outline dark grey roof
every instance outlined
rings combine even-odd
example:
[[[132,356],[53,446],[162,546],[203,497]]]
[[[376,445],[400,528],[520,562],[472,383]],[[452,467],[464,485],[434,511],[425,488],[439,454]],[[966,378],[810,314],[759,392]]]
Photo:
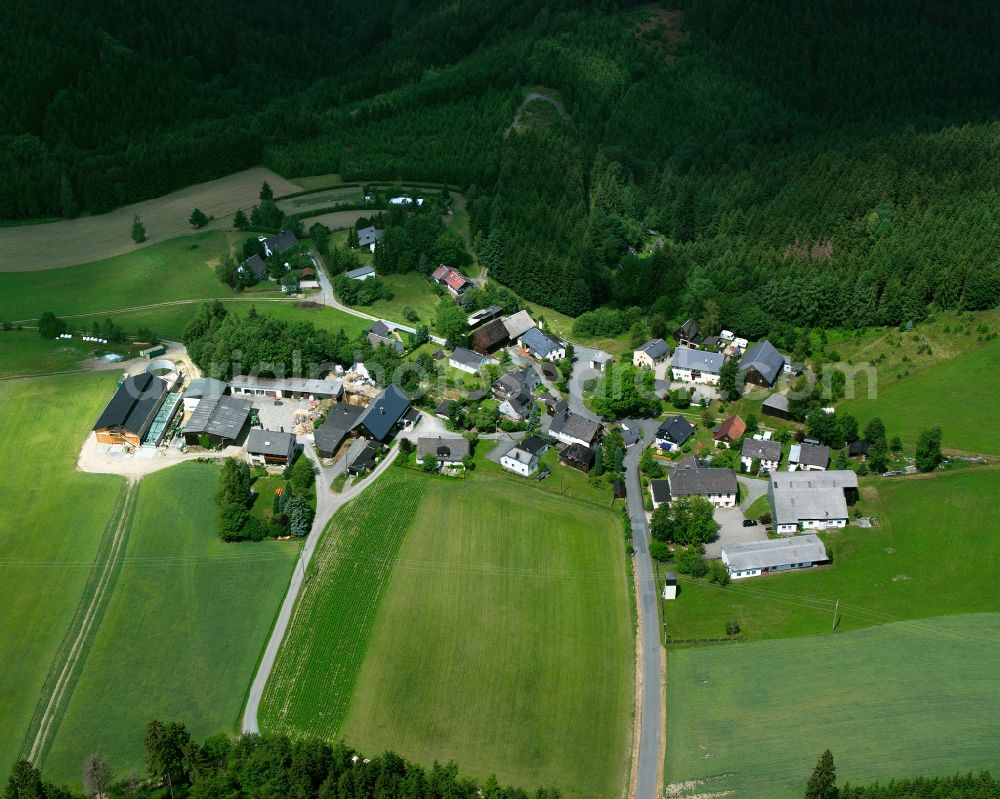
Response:
[[[661,338],[651,340],[645,343],[639,350],[645,353],[654,360],[659,360],[665,357],[669,352],[669,345]]]
[[[418,438],[417,445],[417,457],[420,461],[429,453],[440,460],[459,461],[471,453],[470,442],[463,437],[456,436],[446,437],[436,437]]]
[[[490,306],[480,309],[474,311],[469,314],[468,321],[470,327],[488,320],[494,320],[503,312],[503,308],[498,305],[490,305]]]
[[[775,393],[767,397],[762,404],[762,409],[768,408],[780,411],[784,413],[788,413],[789,409],[788,397],[779,393]]]
[[[673,368],[692,370],[714,374],[719,374],[726,357],[721,353],[685,347],[681,346],[676,349],[671,364]]]
[[[593,465],[596,457],[596,451],[592,448],[578,443],[574,443],[567,446],[560,455],[560,460],[584,464],[589,468]]]
[[[508,395],[504,402],[508,403],[516,415],[522,419],[530,415],[532,409],[535,403],[535,396],[526,387],[522,387],[518,393]]]
[[[861,439],[851,442],[848,448],[848,454],[853,457],[860,455],[866,455],[869,450],[869,442],[863,439]]]
[[[669,503],[671,500],[671,495],[669,481],[666,479],[656,479],[649,481],[654,502],[658,504],[663,503]]]
[[[625,427],[623,426],[621,430],[621,435],[626,446],[630,446],[638,442],[641,438],[639,429],[634,427]]]
[[[519,448],[536,456],[540,454],[545,448],[549,446],[549,441],[540,436],[533,435],[525,438],[518,445]]]
[[[454,348],[453,352],[448,359],[463,365],[477,370],[486,364],[493,362],[494,359],[463,347]]]
[[[261,455],[284,456],[288,454],[290,450],[294,448],[296,441],[295,437],[292,433],[255,428],[250,431],[247,441],[247,447],[248,453]]]
[[[593,442],[600,430],[600,423],[577,414],[570,410],[562,400],[556,407],[556,411],[550,424],[549,431],[552,435],[562,434],[566,436],[588,442]]]
[[[745,352],[739,363],[740,368],[745,371],[754,368],[769,384],[773,384],[782,371],[785,363],[784,357],[767,339],[753,346]]]
[[[119,429],[140,436],[146,432],[156,413],[168,388],[166,382],[154,375],[144,372],[124,380],[110,400],[94,426],[93,430],[108,429]]]
[[[378,452],[377,448],[372,442],[367,442],[361,447],[359,451],[349,462],[348,467],[350,470],[361,471],[367,470],[373,465]]]
[[[350,270],[344,273],[347,278],[356,279],[371,274],[375,274],[376,271],[374,266],[363,266],[356,269]]]
[[[522,344],[534,354],[541,357],[546,357],[551,352],[562,347],[562,344],[555,338],[536,327],[534,327],[523,333],[520,339]]]
[[[683,417],[679,416],[674,416],[665,420],[659,427],[656,434],[658,439],[664,439],[678,445],[683,444],[694,432],[694,426]]]
[[[799,445],[798,459],[797,462],[809,466],[826,467],[829,462],[829,447],[826,446],[803,443]]]
[[[737,494],[737,477],[731,468],[695,468],[677,470],[673,471],[669,477],[671,496],[676,497],[691,495],[704,495]]]
[[[192,413],[184,428],[184,433],[207,434],[231,440],[236,440],[246,423],[253,406],[253,400],[248,398],[225,396],[213,396],[202,399]]]
[[[496,348],[500,344],[506,342],[508,338],[508,332],[503,320],[498,319],[494,319],[481,325],[471,332],[470,336],[474,346],[488,350]]]
[[[374,332],[368,332],[367,338],[371,347],[375,350],[383,346],[389,348],[402,355],[405,351],[405,347],[400,341],[393,337],[380,335]]]
[[[478,390],[470,391],[467,395],[467,399],[472,402],[478,402],[482,400],[487,396],[487,392],[481,389],[476,389]]]
[[[267,269],[266,264],[259,254],[254,254],[239,265],[239,269],[248,272],[253,275],[255,279],[263,279],[267,273]]]
[[[378,395],[367,407],[359,418],[356,426],[363,427],[375,439],[380,441],[387,438],[411,404],[408,399],[396,385],[392,384]]]
[[[687,319],[683,324],[678,327],[674,334],[676,339],[695,340],[700,336],[700,324],[694,319]]]
[[[226,382],[212,378],[196,378],[191,380],[184,392],[184,398],[200,398],[216,396],[222,396],[228,389],[228,385]]]
[[[346,403],[336,403],[328,412],[323,424],[314,431],[314,439],[317,450],[323,453],[332,453],[355,426],[364,409],[360,407]]]
[[[773,440],[758,440],[747,437],[744,441],[741,453],[741,457],[757,458],[767,461],[780,461],[782,445],[778,442]]]
[[[371,226],[357,230],[357,234],[359,246],[368,247],[373,243],[380,241],[384,235],[384,230]]]
[[[370,333],[374,333],[379,336],[384,337],[388,336],[395,329],[389,326],[384,320],[377,320],[369,326],[368,331]]]
[[[290,231],[282,231],[277,234],[264,239],[264,244],[274,255],[279,255],[292,248],[298,245],[298,240],[294,233]]]

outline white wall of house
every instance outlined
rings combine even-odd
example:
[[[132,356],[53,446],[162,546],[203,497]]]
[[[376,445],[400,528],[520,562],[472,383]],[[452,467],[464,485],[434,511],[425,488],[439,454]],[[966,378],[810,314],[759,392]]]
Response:
[[[709,501],[716,507],[721,508],[728,508],[736,506],[736,494],[701,494],[700,496]]]
[[[673,442],[666,439],[657,438],[655,443],[658,449],[669,452],[674,452],[679,450],[680,446]]]
[[[710,385],[716,385],[719,381],[719,375],[687,369],[679,369],[673,366],[671,369],[674,381]]]
[[[760,468],[769,470],[770,471],[778,471],[779,462],[771,460],[762,460],[760,462]],[[741,462],[745,470],[749,471],[751,467],[753,459],[749,457],[741,457]]]
[[[351,278],[354,280],[362,281],[370,279],[376,277],[376,273],[373,271]],[[372,247],[372,251],[374,251],[374,244]]]
[[[534,472],[537,467],[537,458],[532,458],[528,464],[505,455],[500,458],[500,464],[503,468],[525,477],[529,476]]]
[[[650,493],[654,510],[664,503],[662,502],[658,502],[653,494],[653,489],[651,484],[649,488]]]
[[[550,430],[549,435],[566,444],[578,443],[584,446],[590,446],[592,442],[582,439],[574,437],[563,432],[554,432]]]
[[[847,523],[847,519],[842,518],[838,519],[814,519],[800,520],[800,526],[804,529],[815,529],[819,530],[830,529],[838,529],[846,527]]]
[[[790,534],[794,533],[798,531],[798,523],[786,523],[784,524],[777,524],[776,531],[780,534]]]
[[[543,360],[546,359],[555,361],[565,359],[566,355],[565,347],[559,347],[546,354],[537,354],[538,358]]]
[[[824,466],[808,465],[797,463],[789,463],[788,467],[788,471],[824,471],[828,468]]]
[[[633,365],[640,368],[655,369],[656,365],[664,360],[656,361],[644,351],[636,350],[633,356]]]
[[[449,366],[470,374],[478,374],[478,369],[468,364],[463,363],[450,358],[449,359]]]
[[[759,569],[734,570],[730,568],[729,564],[725,562],[725,558],[722,558],[732,579],[739,579],[766,574],[796,569],[804,569],[813,567],[813,562],[785,564],[772,567],[766,571]]]

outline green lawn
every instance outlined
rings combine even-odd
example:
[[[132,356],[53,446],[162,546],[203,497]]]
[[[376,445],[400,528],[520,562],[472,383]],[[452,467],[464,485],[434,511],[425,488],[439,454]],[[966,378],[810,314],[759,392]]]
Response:
[[[667,659],[667,750],[665,772],[668,796],[679,798],[733,795],[747,799],[791,799],[801,797],[812,769],[825,748],[833,750],[839,783],[862,784],[908,776],[1000,769],[1000,693],[998,689],[997,642],[1000,632],[1000,614],[942,616],[925,622],[904,622],[858,631],[791,640],[758,642],[671,650]]]
[[[101,311],[171,300],[234,296],[232,290],[217,280],[213,268],[216,260],[228,250],[227,235],[220,231],[210,231],[171,240],[123,255],[82,265],[44,271],[0,273],[0,319],[13,320],[34,319],[48,309],[59,315]]]
[[[77,368],[80,362],[90,356],[96,346],[103,350],[104,346],[81,341],[78,337],[71,340],[52,340],[42,339],[36,331],[25,330],[21,331],[0,331],[0,375],[27,374],[69,370]],[[113,346],[109,348],[121,353],[133,352],[134,348]]]
[[[882,526],[868,529],[852,528],[822,535],[833,550],[834,565],[800,572],[739,580],[724,589],[683,577],[677,601],[666,603],[665,617],[670,638],[715,637],[722,634],[727,620],[738,619],[745,635],[751,639],[814,635],[830,630],[835,602],[840,599],[840,630],[847,630],[902,620],[963,613],[1000,611],[1000,594],[994,589],[1000,570],[1000,549],[989,544],[1000,536],[1000,521],[986,498],[1000,496],[1000,471],[984,468],[937,474],[930,478],[900,478],[865,488],[864,510],[881,519]]]
[[[413,273],[382,275],[379,279],[392,288],[394,295],[393,300],[379,300],[365,307],[358,306],[359,310],[409,326],[424,324],[433,327],[436,310],[439,299],[434,293],[430,283],[426,277]],[[403,307],[411,306],[418,313],[419,321],[415,322],[407,320],[403,313]]]
[[[104,531],[124,481],[117,477],[82,473],[74,469],[79,448],[114,388],[116,373],[87,373],[72,375],[0,382],[0,460],[5,470],[0,485],[0,547],[2,551],[0,589],[0,649],[6,653],[0,673],[0,773],[6,773],[14,763],[36,707],[48,670],[74,615]]]
[[[84,757],[95,751],[106,757],[117,775],[143,771],[142,733],[151,718],[183,720],[196,738],[236,729],[246,692],[287,585],[298,545],[288,542],[224,544],[218,537],[213,496],[219,471],[218,465],[187,463],[144,477],[125,556],[113,595],[44,766],[50,780],[78,783]]]
[[[453,759],[477,779],[495,773],[502,783],[556,786],[568,797],[622,796],[627,784],[633,696],[633,641],[627,569],[618,515],[588,503],[554,496],[529,483],[487,478],[477,470],[467,481],[428,477],[394,468],[337,518],[320,547],[318,568],[301,602],[265,697],[265,727],[321,734],[375,752],[389,747],[423,763]]]
[[[843,403],[840,408],[855,415],[862,425],[873,416],[881,416],[890,436],[899,435],[907,448],[912,450],[921,429],[935,425],[942,427],[944,448],[983,454],[1000,454],[1000,429],[992,422],[997,406],[998,376],[1000,372],[1000,338],[972,351],[889,383],[879,382],[876,399],[856,399]]]

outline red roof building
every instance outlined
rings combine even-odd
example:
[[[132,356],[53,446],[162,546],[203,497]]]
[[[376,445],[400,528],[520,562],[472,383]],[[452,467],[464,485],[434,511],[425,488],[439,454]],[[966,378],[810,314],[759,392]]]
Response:
[[[432,278],[438,283],[446,287],[453,296],[458,297],[473,285],[468,279],[459,272],[451,267],[446,265],[440,265],[432,274]]]
[[[722,446],[727,447],[740,440],[746,432],[746,423],[737,415],[732,415],[723,421],[721,425],[716,429],[713,435],[714,440],[717,446]]]

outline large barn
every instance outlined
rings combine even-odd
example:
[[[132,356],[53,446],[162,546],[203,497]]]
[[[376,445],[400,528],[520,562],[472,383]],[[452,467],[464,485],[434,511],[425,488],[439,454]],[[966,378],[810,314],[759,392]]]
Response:
[[[123,381],[107,405],[93,428],[98,443],[139,446],[143,438],[149,430],[168,392],[167,382],[145,371]]]

